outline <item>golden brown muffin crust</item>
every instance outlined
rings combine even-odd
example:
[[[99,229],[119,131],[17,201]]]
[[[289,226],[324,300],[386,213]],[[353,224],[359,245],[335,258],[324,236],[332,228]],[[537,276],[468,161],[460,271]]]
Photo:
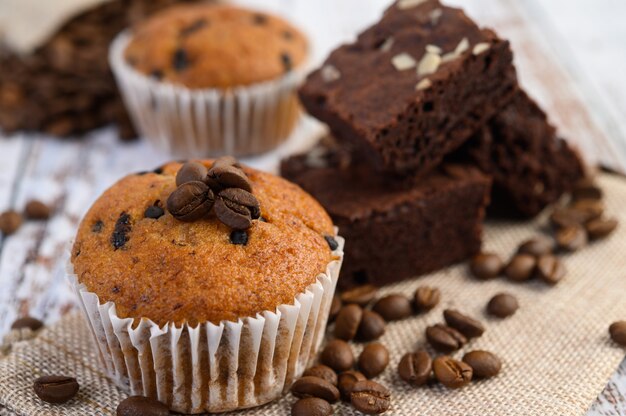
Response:
[[[208,321],[235,320],[268,310],[273,312],[279,304],[292,304],[295,296],[304,291],[326,267],[333,256],[324,235],[333,235],[332,221],[322,207],[311,197],[297,186],[281,178],[243,167],[253,185],[253,193],[260,202],[263,221],[255,220],[248,232],[248,242],[245,246],[232,244],[229,238],[231,230],[213,216],[191,223],[179,222],[166,211],[159,219],[144,218],[145,209],[157,202],[161,207],[175,188],[175,175],[181,165],[176,162],[164,166],[161,173],[133,174],[122,179],[106,191],[94,204],[81,222],[72,253],[72,262],[79,281],[99,296],[101,302],[114,301],[120,317],[148,318],[160,325],[170,322],[195,324]],[[112,243],[112,236],[121,217],[128,220],[128,227],[120,220],[116,242],[127,240],[117,250]],[[202,161],[208,167],[212,161]]]
[[[193,88],[225,88],[247,85],[275,79],[286,73],[291,68],[298,67],[305,61],[308,47],[306,39],[300,31],[282,19],[265,13],[225,5],[198,4],[174,6],[157,14],[136,27],[131,41],[125,52],[127,62],[143,73],[159,79]]]

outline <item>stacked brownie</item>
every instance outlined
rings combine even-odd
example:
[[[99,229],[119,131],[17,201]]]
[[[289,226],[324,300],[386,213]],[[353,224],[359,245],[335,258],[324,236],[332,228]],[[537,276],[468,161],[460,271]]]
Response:
[[[460,10],[444,6],[438,0],[399,0],[386,11],[380,22],[359,35],[355,43],[342,46],[333,52],[321,68],[311,74],[300,92],[302,102],[310,114],[327,123],[337,143],[324,142],[307,154],[292,157],[282,162],[282,174],[317,197],[329,212],[347,240],[345,264],[340,284],[345,287],[359,283],[382,284],[429,272],[464,259],[479,252],[484,215],[491,195],[503,212],[533,215],[558,198],[584,171],[578,157],[558,136],[541,109],[519,88],[508,42],[499,38],[493,31],[480,28]]]

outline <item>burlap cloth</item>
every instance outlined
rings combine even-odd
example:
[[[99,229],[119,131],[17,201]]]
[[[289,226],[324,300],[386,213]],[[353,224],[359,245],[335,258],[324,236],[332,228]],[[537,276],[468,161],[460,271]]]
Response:
[[[392,415],[464,416],[473,415],[487,416],[520,415],[528,416],[582,415],[602,389],[624,355],[624,350],[612,343],[607,334],[609,323],[626,317],[626,180],[604,174],[599,180],[606,193],[607,212],[619,218],[622,226],[608,240],[596,243],[579,252],[565,258],[569,274],[557,287],[550,288],[538,281],[517,285],[502,279],[484,282],[469,278],[464,264],[386,288],[382,292],[401,292],[410,295],[419,284],[437,285],[443,292],[443,301],[436,309],[425,315],[390,324],[381,340],[391,351],[391,363],[379,380],[393,389]],[[12,352],[0,361],[0,404],[21,415],[114,415],[116,406],[125,396],[100,371],[87,328],[79,315],[71,314],[56,325],[41,332],[35,340],[14,343]],[[402,354],[424,346],[424,330],[427,325],[442,321],[441,311],[447,307],[454,307],[483,319],[488,324],[486,333],[463,349],[488,349],[500,355],[504,362],[503,372],[495,379],[473,383],[459,391],[450,391],[437,384],[427,387],[411,388],[397,377],[396,366]],[[77,376],[81,386],[79,397],[64,406],[50,406],[39,401],[32,391],[32,380],[41,375],[55,373]],[[487,224],[485,248],[509,257],[519,242],[541,231],[541,219],[534,223],[519,224],[499,222]],[[494,320],[485,316],[484,308],[490,297],[501,291],[509,291],[518,297],[521,307],[517,314],[507,320]],[[294,398],[290,395],[277,402],[257,409],[235,413],[239,415],[287,415]],[[357,415],[347,404],[335,406],[337,415]],[[361,346],[355,345],[355,352],[359,353]]]

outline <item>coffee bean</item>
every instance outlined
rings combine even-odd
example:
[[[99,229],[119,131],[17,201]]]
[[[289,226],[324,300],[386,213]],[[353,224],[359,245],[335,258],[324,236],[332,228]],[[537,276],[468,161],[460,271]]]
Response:
[[[572,191],[572,197],[576,200],[584,199],[599,200],[603,198],[603,193],[601,189],[597,186],[592,178],[587,177],[580,180],[576,182]]]
[[[517,299],[513,296],[509,294],[505,293],[499,293],[492,298],[488,303],[487,308],[487,312],[491,315],[501,318],[505,318],[513,315],[517,310],[519,306]]]
[[[433,369],[436,379],[445,386],[452,389],[460,388],[466,385],[471,381],[473,374],[472,368],[467,364],[461,361],[456,360],[448,356],[438,356],[433,362]]]
[[[124,247],[129,240],[128,234],[131,230],[131,218],[129,214],[122,212],[116,222],[114,230],[111,236],[110,241],[114,248],[114,251]]]
[[[336,339],[328,342],[326,346],[322,351],[320,355],[320,362],[338,372],[349,370],[354,366],[355,359],[349,344],[342,340]]]
[[[435,307],[440,301],[441,294],[439,289],[426,286],[422,286],[417,288],[414,296],[414,300],[415,306],[418,311],[424,312],[429,311]]]
[[[291,411],[291,416],[329,416],[333,414],[333,409],[331,405],[326,401],[322,399],[315,397],[306,398],[300,399],[293,404]]]
[[[38,200],[31,200],[26,203],[25,209],[25,216],[30,219],[39,220],[46,220],[50,218],[51,210],[49,206]]]
[[[604,204],[599,200],[582,199],[576,201],[572,203],[571,208],[576,211],[580,212],[583,217],[585,218],[585,222],[594,219],[601,217],[604,212]]]
[[[426,384],[430,377],[432,370],[432,360],[429,354],[425,351],[418,351],[414,353],[408,353],[403,356],[398,365],[398,373],[401,378],[412,385],[419,386]]]
[[[376,382],[369,380],[355,382],[350,397],[352,406],[357,410],[366,414],[381,414],[388,410],[391,404],[391,394],[388,388]]]
[[[335,295],[334,295],[331,303],[328,321],[329,323],[335,321],[336,317],[343,306],[339,296]]]
[[[152,205],[147,208],[144,212],[144,217],[147,218],[154,219],[158,219],[164,215],[165,214],[164,209],[156,205]]]
[[[11,329],[14,330],[29,329],[33,331],[36,331],[42,328],[44,324],[43,322],[35,318],[28,316],[18,319],[11,324]]]
[[[0,230],[4,236],[8,236],[13,234],[19,229],[22,224],[23,220],[21,215],[14,211],[6,211],[0,215]]]
[[[609,235],[616,229],[618,225],[618,221],[612,218],[610,219],[599,218],[588,221],[585,225],[585,228],[590,239],[600,239],[605,237]]]
[[[550,216],[550,220],[553,226],[558,229],[564,227],[575,226],[583,224],[589,220],[584,212],[575,210],[570,207],[562,207],[554,210]]]
[[[518,249],[518,253],[523,254],[528,254],[533,256],[538,257],[542,255],[549,254],[553,253],[555,248],[555,243],[552,239],[545,237],[537,237],[526,241],[520,245]]]
[[[116,410],[116,416],[168,416],[170,413],[168,407],[155,399],[142,396],[131,396],[120,402]]]
[[[196,181],[191,182],[187,182],[178,187],[168,198],[167,203],[167,209],[178,221],[191,222],[207,216],[213,206],[215,199],[213,193],[209,187],[202,182]]]
[[[410,301],[406,296],[398,294],[391,294],[379,299],[371,309],[379,314],[387,321],[392,321],[404,319],[412,315],[412,306]]]
[[[187,53],[184,49],[180,48],[175,50],[172,59],[172,64],[173,68],[177,71],[182,71],[186,69],[190,64]]]
[[[237,188],[242,189],[248,192],[252,192],[252,185],[245,173],[239,168],[233,165],[229,165],[224,162],[219,162],[221,163],[214,166],[208,171],[207,178],[207,182],[211,188],[217,191],[227,188]]]
[[[502,365],[501,359],[494,354],[488,351],[476,350],[477,351],[472,351],[464,355],[462,361],[469,365],[473,371],[473,377],[480,378],[490,378],[495,376],[500,372]]]
[[[464,335],[465,337],[470,338],[480,337],[484,333],[485,329],[482,323],[475,319],[463,314],[456,310],[446,309],[443,314],[446,322],[450,327],[455,329]]]
[[[564,278],[566,273],[566,269],[562,262],[555,256],[550,254],[540,256],[537,262],[536,274],[541,279],[550,285],[554,285]]]
[[[358,369],[368,378],[374,378],[383,372],[389,363],[389,353],[386,347],[380,343],[373,343],[365,346],[358,359]]]
[[[293,66],[292,60],[290,54],[285,52],[280,55],[281,62],[286,73],[292,70]]]
[[[218,219],[226,225],[234,229],[243,230],[250,228],[252,224],[251,220],[260,218],[260,206],[256,198],[250,193],[241,189],[235,188],[227,188],[220,192],[215,203],[215,213]]]
[[[354,386],[355,382],[366,380],[366,378],[361,372],[353,370],[349,370],[343,372],[339,374],[338,379],[338,388],[340,392],[342,399],[346,401],[350,401],[350,395]]]
[[[335,324],[334,333],[335,337],[347,341],[351,340],[355,337],[361,321],[363,313],[363,309],[359,306],[355,304],[350,304],[343,307],[340,311],[335,320]]]
[[[52,376],[43,376],[36,379],[33,386],[36,394],[40,399],[48,403],[61,404],[66,402],[73,398],[77,393],[79,389],[79,385],[75,378],[63,376],[50,375]]]
[[[436,325],[427,327],[426,334],[427,339],[432,346],[437,350],[445,352],[451,352],[457,350],[467,343],[467,338],[461,333],[454,329],[442,324],[436,324]]]
[[[559,247],[563,250],[570,252],[578,250],[584,247],[587,243],[587,235],[584,228],[579,225],[570,226],[564,227],[557,231],[556,235],[556,239]]]
[[[324,237],[331,250],[332,251],[336,250],[339,246],[339,245],[335,238],[331,236],[325,235]]]
[[[306,397],[317,397],[325,400],[331,403],[333,403],[339,400],[339,390],[334,385],[323,379],[312,376],[304,376],[295,381],[291,388],[291,392],[297,397],[303,398]]]
[[[337,375],[334,370],[327,366],[323,365],[318,365],[311,367],[304,372],[302,376],[312,376],[320,378],[327,381],[331,384],[336,386],[338,382]]]
[[[229,238],[231,243],[235,245],[247,245],[248,241],[248,235],[246,231],[240,230],[235,230],[230,233],[230,237]]]
[[[511,260],[505,269],[505,275],[511,280],[519,282],[528,280],[533,276],[534,270],[536,266],[536,259],[534,256],[527,254],[516,254]]]
[[[341,295],[341,299],[343,303],[348,304],[356,304],[363,307],[370,303],[374,299],[376,295],[378,290],[375,286],[368,284],[362,285],[343,292]]]
[[[211,169],[218,167],[233,166],[231,167],[241,168],[239,161],[235,158],[231,156],[223,156],[215,160],[211,167]]]
[[[179,186],[185,183],[190,182],[198,181],[199,182],[204,182],[207,176],[208,170],[202,163],[193,161],[191,162],[186,162],[178,171],[176,177],[176,185]]]
[[[470,272],[476,277],[482,280],[492,279],[498,276],[501,272],[504,266],[504,265],[500,257],[494,253],[480,253],[472,258],[470,265]]]
[[[356,339],[360,341],[372,341],[381,337],[385,333],[386,325],[385,321],[378,313],[365,309],[363,312],[360,324],[357,331]]]
[[[610,325],[609,330],[610,335],[613,341],[622,346],[626,346],[626,321],[617,321]]]

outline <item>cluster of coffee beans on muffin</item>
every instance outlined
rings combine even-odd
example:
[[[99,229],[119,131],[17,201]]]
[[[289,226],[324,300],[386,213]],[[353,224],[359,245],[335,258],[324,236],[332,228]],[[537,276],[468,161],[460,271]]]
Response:
[[[252,220],[259,219],[261,215],[259,202],[252,193],[252,184],[236,159],[229,157],[223,157],[216,160],[209,170],[200,162],[186,162],[177,173],[176,180],[177,189],[170,195],[167,201],[167,208],[174,218],[186,222],[192,222],[206,217],[213,210],[217,218],[224,224],[237,231],[245,230],[251,227]]]
[[[118,123],[121,138],[130,139],[136,137],[108,65],[108,46],[118,33],[156,11],[185,0],[112,0],[84,12],[68,21],[44,44],[28,55],[14,54],[5,51],[0,52],[0,126],[6,133],[21,130],[41,131],[58,136],[65,136],[84,133],[112,122]]]
[[[565,277],[566,269],[562,261],[558,258],[557,254],[572,252],[584,247],[589,241],[601,239],[611,234],[618,227],[617,219],[604,217],[604,205],[602,201],[603,193],[591,178],[585,178],[575,184],[571,199],[567,205],[557,207],[551,212],[550,217],[551,229],[555,232],[553,237],[541,236],[525,241],[519,245],[515,254],[506,265],[497,254],[487,252],[478,254],[470,262],[470,272],[479,279],[491,279],[503,274],[512,281],[519,282],[527,281],[533,278],[538,278],[550,285],[555,285]]]
[[[31,220],[45,220],[49,219],[52,210],[48,205],[38,200],[29,200],[25,206],[23,214],[17,211],[13,210],[6,211],[0,214],[0,232],[5,236],[11,235],[18,231],[24,221],[24,218]]]
[[[391,408],[391,390],[374,379],[386,369],[390,361],[389,350],[381,343],[376,341],[385,333],[387,323],[426,313],[439,304],[441,297],[439,289],[427,286],[418,287],[411,298],[395,292],[378,298],[377,288],[371,285],[363,285],[346,291],[334,297],[331,307],[329,321],[334,338],[328,342],[319,355],[319,364],[306,370],[301,378],[294,383],[291,392],[300,399],[292,405],[292,416],[333,415],[332,404],[340,400],[348,402],[357,410],[366,414],[382,414]],[[401,379],[414,386],[422,386],[434,378],[449,388],[457,388],[468,384],[472,378],[487,378],[495,376],[500,370],[502,363],[496,355],[487,351],[469,351],[460,362],[445,354],[433,359],[428,352],[421,350],[405,354],[399,362],[397,370]],[[439,324],[426,328],[426,338],[435,350],[450,353],[464,346],[468,339],[482,335],[485,327],[478,321],[453,310],[445,310],[444,315],[447,325]],[[498,294],[492,298],[487,306],[487,313],[502,318],[513,315],[518,307],[517,299],[508,294]],[[356,358],[349,342],[367,342],[362,351]]]

